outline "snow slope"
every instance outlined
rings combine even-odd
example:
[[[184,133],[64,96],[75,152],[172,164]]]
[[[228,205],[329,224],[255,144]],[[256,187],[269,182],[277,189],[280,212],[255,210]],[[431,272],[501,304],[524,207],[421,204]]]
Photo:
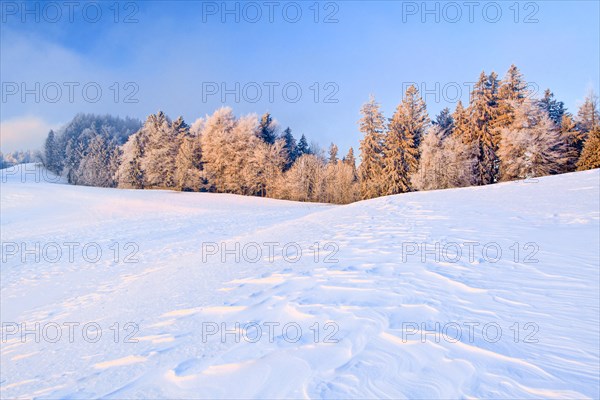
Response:
[[[225,195],[76,187],[24,175],[24,169],[37,170],[31,165],[2,171],[1,200],[2,263],[0,292],[2,329],[0,389],[1,398],[24,397],[77,398],[459,398],[470,397],[525,398],[599,398],[600,350],[599,296],[600,170],[476,188],[404,194],[339,207]],[[85,245],[103,251],[97,262],[81,253]],[[71,262],[65,243],[78,242]],[[96,342],[98,330],[82,331],[85,324],[102,330]],[[259,248],[263,258],[254,262]],[[57,326],[63,334],[56,340]]]

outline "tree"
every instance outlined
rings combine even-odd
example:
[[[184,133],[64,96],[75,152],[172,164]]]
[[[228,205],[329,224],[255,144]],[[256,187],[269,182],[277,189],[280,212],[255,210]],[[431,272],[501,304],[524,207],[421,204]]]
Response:
[[[298,151],[296,141],[291,130],[288,126],[284,131],[281,137],[284,143],[284,149],[286,157],[286,162],[283,170],[288,170],[293,164],[298,156]]]
[[[131,138],[122,146],[121,161],[118,169],[117,178],[118,186],[124,188],[144,189],[145,185],[145,175],[142,166],[142,160],[144,153],[144,145],[141,131],[129,137]]]
[[[113,161],[114,157],[118,157],[118,153],[115,152],[117,148],[116,143],[103,135],[96,135],[91,141],[86,153],[82,158],[78,166],[76,173],[77,178],[76,182],[81,185],[101,187],[115,187],[114,172],[114,168],[117,164]]]
[[[596,126],[589,133],[584,145],[582,153],[577,165],[577,169],[580,171],[591,169],[600,168],[600,127]]]
[[[591,91],[586,98],[584,102],[579,109],[576,120],[578,129],[582,132],[587,133],[600,126],[600,114],[598,108],[598,97]]]
[[[296,156],[295,157],[296,159],[305,154],[310,154],[310,151],[308,143],[306,138],[304,134],[303,133],[298,143],[297,148]]]
[[[527,88],[527,84],[518,68],[514,64],[511,65],[504,78],[499,84],[497,95],[497,111],[495,120],[492,125],[496,128],[502,128],[510,125],[514,118],[514,108],[523,102],[529,96],[529,92]],[[488,80],[492,84],[491,74]]]
[[[544,93],[544,97],[539,101],[539,105],[541,109],[548,113],[551,120],[557,125],[561,125],[563,118],[566,114],[566,110],[562,101],[558,101],[554,98],[554,94],[549,90],[551,89],[546,89]]]
[[[44,164],[47,169],[52,172],[56,174],[60,174],[62,167],[61,165],[60,152],[54,131],[50,130],[46,139],[44,147]]]
[[[329,157],[328,162],[331,164],[336,164],[338,160],[337,153],[338,155],[338,146],[333,143],[332,142],[329,148]]]
[[[496,154],[498,143],[498,138],[496,133],[494,127],[498,114],[497,91],[498,84],[496,74],[492,72],[488,77],[483,71],[475,85],[471,97],[471,103],[468,110],[469,116],[469,131],[466,138],[465,144],[478,148],[478,160],[474,173],[478,178],[476,184],[481,185],[493,183],[497,181],[498,173],[498,158]]]
[[[382,178],[383,170],[383,157],[384,117],[380,110],[380,107],[372,95],[368,102],[363,105],[361,109],[362,117],[359,122],[359,129],[364,136],[360,143],[361,163],[359,167],[359,174],[361,198],[366,199],[377,197],[383,195],[384,191]]]
[[[424,102],[419,95],[418,90],[413,84],[407,90],[403,100],[396,110],[388,126],[388,130],[384,138],[384,164],[383,175],[385,182],[384,193],[389,195],[411,191],[412,187],[409,177],[417,170],[419,157],[418,148],[421,138],[429,124],[429,120]]]
[[[461,101],[459,100],[456,107],[455,112],[451,115],[454,122],[454,128],[452,134],[455,137],[459,138],[464,141],[467,141],[470,129],[469,122],[469,116],[467,111],[464,107]]]
[[[561,137],[566,147],[565,160],[562,172],[574,172],[577,168],[577,162],[581,154],[586,135],[577,129],[576,124],[573,120],[570,114],[567,113],[562,116],[562,120],[560,126]],[[541,109],[545,110],[546,109],[543,104]]]
[[[439,125],[433,125],[428,131],[421,143],[419,165],[417,172],[411,177],[414,187],[419,190],[430,190],[471,186],[476,182],[473,173],[473,167],[476,163],[477,158],[476,149],[465,144],[460,137],[453,135],[444,137],[444,133]]]
[[[508,127],[501,129],[501,144],[498,152],[501,162],[500,166],[501,180],[505,181],[517,179],[523,179],[554,174],[560,172],[567,148],[559,130],[545,111],[540,108],[534,101],[527,99],[515,109],[515,117],[513,123]]]
[[[203,187],[203,183],[201,178],[202,164],[202,157],[199,137],[190,134],[184,136],[181,141],[175,163],[176,172],[175,173],[175,180],[176,188],[181,191],[200,191]]]
[[[182,137],[189,129],[181,117],[173,122],[161,111],[156,114],[150,115],[143,126],[144,136],[148,139],[145,148],[144,155],[142,159],[142,167],[146,176],[147,184],[152,187],[161,188],[176,188],[176,182],[175,174],[176,170],[175,163]]]
[[[270,144],[274,144],[277,137],[276,130],[276,122],[272,119],[271,115],[267,111],[261,118],[259,129],[259,137],[266,143]]]
[[[450,112],[449,108],[446,107],[437,115],[435,121],[433,121],[433,124],[438,126],[441,128],[442,138],[449,136],[453,132],[454,128],[454,120]],[[461,106],[462,108],[462,103]]]

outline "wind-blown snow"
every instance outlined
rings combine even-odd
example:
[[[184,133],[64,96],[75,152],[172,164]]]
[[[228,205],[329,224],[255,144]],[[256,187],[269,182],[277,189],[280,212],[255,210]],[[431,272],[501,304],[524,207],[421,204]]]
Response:
[[[467,397],[530,398],[599,398],[600,170],[474,188],[412,193],[339,206],[299,203],[228,195],[86,188],[22,178],[30,165],[1,171],[1,311],[2,329],[0,385],[2,397],[102,398],[302,398],[463,398]],[[252,264],[253,253],[236,263],[233,255],[207,255],[212,242],[232,249],[255,243],[262,247],[263,259]],[[47,243],[79,242],[71,263],[65,248],[57,263],[41,250]],[[80,248],[94,241],[104,252],[97,263],[84,260]],[[82,337],[82,325],[92,322],[103,330],[96,344]],[[296,243],[303,253],[296,263],[291,245],[286,260],[280,251],[285,243]],[[37,342],[34,333],[21,337],[21,324],[31,331],[38,321],[41,332]],[[22,251],[40,245],[41,261]],[[265,242],[279,242],[270,260]],[[79,323],[70,344],[68,322]],[[133,331],[136,323],[135,343],[126,343],[125,336]],[[138,247],[132,264],[122,259]],[[62,327],[62,337],[54,343],[55,326]],[[472,261],[467,252],[469,243],[475,249]],[[120,248],[119,261],[114,260],[113,248]],[[236,340],[236,322],[243,336]],[[321,249],[315,261],[315,242]],[[264,328],[258,337],[256,325]]]

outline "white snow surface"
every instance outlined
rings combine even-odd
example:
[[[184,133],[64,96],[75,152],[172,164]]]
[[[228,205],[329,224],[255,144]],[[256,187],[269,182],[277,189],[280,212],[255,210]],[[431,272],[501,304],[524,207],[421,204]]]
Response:
[[[49,174],[32,164],[2,170],[1,197],[1,315],[2,327],[0,393],[2,398],[427,398],[599,398],[600,348],[599,296],[600,170],[473,188],[403,194],[342,206],[302,203],[220,194],[124,190],[71,186],[60,180],[49,183]],[[247,257],[236,261],[233,254],[206,255],[209,243],[247,249]],[[71,262],[65,243],[76,242]],[[83,258],[83,245],[95,243],[88,256]],[[257,247],[262,249],[262,259],[252,263]],[[267,242],[278,242],[270,259]],[[96,246],[102,249],[100,260],[93,262]],[[134,262],[123,261],[135,248]],[[288,242],[288,255],[283,258],[282,247]]]

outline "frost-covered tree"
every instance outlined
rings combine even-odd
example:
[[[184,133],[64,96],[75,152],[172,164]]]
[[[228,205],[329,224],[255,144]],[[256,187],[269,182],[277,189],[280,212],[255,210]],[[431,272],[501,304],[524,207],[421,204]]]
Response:
[[[175,161],[175,180],[176,188],[181,191],[199,191],[204,188],[201,172],[202,172],[202,157],[200,143],[200,137],[189,134],[182,138]]]
[[[558,173],[565,161],[566,145],[559,130],[545,111],[541,109],[537,103],[528,99],[515,107],[515,117],[512,124],[508,127],[501,129],[501,141],[498,153],[501,161],[500,168],[500,176],[503,181],[543,176]]]
[[[285,143],[284,139],[278,139],[272,144],[264,143],[258,143],[252,154],[251,163],[246,170],[248,182],[255,182],[257,187],[253,190],[260,196],[274,197],[277,190],[276,187],[279,183],[288,159],[288,154],[285,148]]]
[[[321,157],[311,154],[304,154],[296,161],[290,170],[286,172],[285,177],[281,180],[285,183],[279,185],[277,197],[290,200],[319,202],[324,201],[324,195],[326,176],[326,168],[325,161]]]
[[[345,157],[344,155],[343,162],[346,163],[348,165],[353,166],[355,169],[356,167],[356,159],[355,159],[353,147],[350,147]]]
[[[144,189],[146,181],[144,171],[142,167],[142,160],[144,153],[144,143],[142,133],[141,131],[131,136],[130,136],[128,141],[121,147],[121,158],[116,179],[119,187],[125,188]]]
[[[173,122],[160,110],[157,114],[151,115],[147,118],[143,128],[144,132],[143,134],[147,139],[142,164],[146,180],[148,186],[158,188],[174,188],[177,186],[176,177],[176,160],[182,139],[189,132],[189,128],[181,116]]]
[[[591,91],[586,98],[584,102],[579,109],[576,119],[577,126],[579,130],[585,133],[589,132],[599,126],[600,126],[600,114],[598,106],[598,97]]]
[[[389,123],[387,132],[384,138],[383,176],[384,180],[384,193],[389,195],[411,191],[412,187],[410,180],[411,175],[415,173],[418,167],[418,146],[421,138],[430,123],[424,101],[422,100],[416,87],[412,84],[407,90],[403,100],[396,110]]]
[[[430,190],[470,186],[475,183],[475,177],[472,172],[477,159],[476,148],[470,148],[458,136],[445,136],[443,131],[439,125],[434,125],[428,131],[421,143],[420,150],[419,168],[412,178],[413,185],[418,190]]]
[[[600,168],[600,127],[596,126],[589,133],[585,142],[582,153],[577,165],[577,169],[581,171],[591,169]]]
[[[356,180],[355,171],[352,166],[337,159],[335,162],[328,162],[325,173],[326,174],[324,192],[324,201],[329,203],[342,204],[347,204],[356,201],[359,197],[359,188],[358,183]]]
[[[363,134],[363,138],[360,143],[361,163],[358,170],[360,182],[361,199],[367,199],[377,197],[384,194],[383,180],[382,176],[384,167],[383,152],[384,126],[385,119],[375,98],[371,96],[369,101],[362,106],[361,111],[362,117],[359,122],[359,129]]]
[[[328,162],[332,164],[336,164],[338,160],[338,146],[333,143],[331,143],[331,144],[328,151],[329,155]]]
[[[85,155],[81,159],[76,174],[77,178],[75,183],[82,185],[100,187],[115,187],[115,182],[114,177],[117,164],[114,160],[118,158],[117,146],[114,141],[102,135],[97,135],[92,138]]]

